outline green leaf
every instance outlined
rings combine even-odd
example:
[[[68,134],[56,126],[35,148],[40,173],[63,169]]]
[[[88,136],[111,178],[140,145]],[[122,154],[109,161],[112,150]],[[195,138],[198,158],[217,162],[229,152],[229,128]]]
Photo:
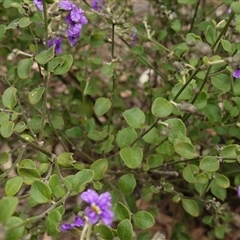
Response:
[[[219,34],[211,25],[209,25],[206,30],[206,34],[205,34],[207,42],[211,45],[214,43],[217,38]]]
[[[214,180],[217,185],[222,188],[228,188],[230,187],[230,183],[229,179],[224,175],[220,174],[216,176]]]
[[[7,122],[3,123],[0,129],[1,135],[5,138],[7,138],[11,136],[13,132],[14,128],[14,124],[15,126],[14,122],[10,121],[5,121]]]
[[[171,24],[171,28],[176,32],[179,32],[181,29],[181,23],[178,19],[174,19],[176,20],[173,20]]]
[[[15,195],[16,194],[17,194],[21,187],[23,183],[23,181],[22,177],[18,176],[13,178],[12,178],[7,181],[5,187],[5,191],[7,196],[11,196],[10,197]]]
[[[197,181],[195,176],[199,173],[199,169],[196,165],[190,164],[188,165],[184,168],[182,174],[183,174],[183,178],[188,182],[191,183],[195,183]]]
[[[186,135],[186,127],[182,121],[180,119],[176,118],[171,118],[173,119],[169,119],[166,121],[164,121],[170,125],[169,128],[168,136],[169,142],[174,143],[174,142],[176,139],[177,138],[185,137]]]
[[[193,97],[193,90],[191,86],[189,84],[181,93],[178,97],[178,99],[183,100],[187,100]],[[182,89],[183,85],[180,83],[176,84],[172,89],[172,93],[174,97],[179,93],[180,89]]]
[[[73,190],[78,194],[82,189],[83,191],[83,188],[87,183],[92,181],[94,177],[94,172],[93,170],[85,169],[81,171],[74,175],[73,184]]]
[[[128,127],[118,131],[116,138],[116,142],[119,148],[124,148],[130,146],[131,143],[135,140],[137,136],[137,132],[132,128]]]
[[[23,225],[21,226],[16,228],[10,229],[12,230],[7,231],[7,235],[5,240],[18,240],[23,238],[24,236],[24,231],[25,229],[24,224],[21,223],[24,221],[22,219],[15,216],[11,216],[10,219],[9,217],[6,223],[6,226],[9,228],[13,226],[20,225],[22,224]]]
[[[66,193],[65,189],[62,185],[62,183],[59,178],[56,174],[54,174],[50,176],[49,181],[49,186],[53,195],[57,198],[59,198],[64,197],[64,196]]]
[[[54,128],[57,129],[62,129],[64,125],[64,122],[62,117],[60,116],[53,115],[51,118],[51,122]]]
[[[159,97],[157,98],[156,98],[152,105],[151,110],[153,115],[159,118],[163,118],[168,116],[172,113],[173,109],[173,105],[167,100],[163,98]]]
[[[94,129],[95,130],[90,131],[87,135],[89,139],[90,138],[92,140],[97,141],[101,141],[105,139],[108,135],[108,132],[106,131],[98,131]]]
[[[12,216],[15,211],[19,201],[18,198],[14,197],[5,197],[0,200],[0,222],[4,224],[6,223],[8,219]]]
[[[18,23],[20,28],[24,28],[30,25],[31,23],[30,18],[28,17],[22,17],[19,21]]]
[[[94,224],[94,234],[98,234],[100,235],[102,239],[113,240],[114,236],[113,231],[112,233],[111,229],[106,226],[102,224],[98,225],[97,223],[95,226]]]
[[[40,101],[45,90],[45,87],[38,87],[34,89],[30,92],[29,91],[28,98],[31,104],[35,104],[39,102]]]
[[[213,85],[214,86],[224,92],[226,92],[230,91],[231,87],[231,83],[230,78],[228,75],[224,74],[218,74],[216,75],[212,77],[211,76],[211,81]]]
[[[49,61],[48,66],[48,71],[50,72],[54,72],[54,71],[57,67],[62,65],[64,62],[64,58],[60,57],[57,57],[53,58],[53,59]]]
[[[30,128],[36,130],[34,129],[39,130],[41,128],[42,118],[42,116],[38,115],[34,116],[29,122],[29,124]]]
[[[0,165],[3,164],[7,163],[9,160],[9,154],[6,152],[1,152],[0,155]]]
[[[19,167],[18,169],[19,175],[23,178],[24,182],[25,183],[29,185],[31,185],[34,181],[39,179],[40,181],[40,174],[38,170],[33,168],[31,168]]]
[[[50,60],[54,58],[54,46],[53,46],[47,50],[42,51],[42,52],[37,55],[36,55],[35,59],[40,65],[44,65],[50,61]]]
[[[73,153],[68,152],[64,152],[58,156],[57,159],[59,165],[63,167],[72,167],[74,162],[76,161],[73,158]]]
[[[91,166],[90,169],[94,171],[94,180],[99,180],[103,178],[106,171],[108,167],[108,160],[106,159],[100,159],[96,160]]]
[[[22,121],[19,122],[15,125],[14,130],[15,132],[19,133],[23,132],[26,128],[26,124]]]
[[[233,84],[233,90],[235,97],[238,96],[240,96],[240,80],[238,79],[236,79]]]
[[[142,229],[146,229],[152,227],[154,225],[155,221],[153,217],[149,212],[145,211],[139,211],[133,215],[133,219],[134,223],[138,228]]]
[[[106,37],[105,34],[100,33],[96,33],[92,35],[90,39],[90,45],[93,47],[100,47],[104,45],[106,41],[105,40]]]
[[[7,121],[9,120],[9,114],[5,112],[0,112],[0,125],[1,125]]]
[[[221,120],[221,111],[218,105],[212,103],[208,103],[206,107],[202,109],[202,110],[207,118],[212,122],[217,123],[219,123]]]
[[[133,238],[133,228],[131,222],[127,219],[126,219],[122,221],[118,224],[117,229],[118,236],[120,240],[125,240],[129,239],[129,240]]]
[[[151,168],[157,168],[161,166],[162,166],[163,162],[163,156],[159,154],[152,154],[154,155],[150,155],[147,159],[147,163],[150,169]]]
[[[35,181],[34,181],[31,187],[30,192],[30,197],[35,201],[40,204],[51,202],[51,190],[49,186],[41,181],[37,180]]]
[[[125,111],[124,110],[123,116],[129,126],[133,128],[142,128],[144,123],[145,123],[145,115],[143,111],[142,111],[138,108],[131,108],[133,109],[129,109]]]
[[[128,147],[121,149],[120,152],[121,159],[123,160],[127,167],[134,169],[135,168],[139,167],[141,165],[143,156],[143,153],[141,148],[137,147],[129,148],[131,147]]]
[[[145,135],[144,135],[142,139],[147,143],[152,144],[156,142],[159,137],[159,130],[158,132],[157,128],[153,127],[155,128],[153,128]]]
[[[180,142],[176,144],[174,144],[174,149],[176,152],[177,153],[183,157],[187,159],[191,159],[195,157],[196,155],[196,151],[195,147],[191,144],[187,142]]]
[[[227,192],[226,188],[223,188],[219,187],[216,183],[214,179],[211,183],[211,185],[210,190],[213,195],[219,199],[223,201],[225,201],[225,200],[227,196]]]
[[[101,70],[101,73],[107,77],[110,78],[113,76],[114,69],[116,65],[116,63],[112,63],[114,62],[110,63],[106,63],[105,66],[104,64]]]
[[[28,78],[29,75],[33,64],[33,59],[31,58],[26,58],[28,59],[23,59],[18,63],[17,70],[19,78],[24,79]]]
[[[234,13],[239,14],[240,14],[240,3],[238,2],[232,2],[231,4],[231,8]]]
[[[196,0],[178,0],[178,3],[181,4],[195,4],[196,2]]]
[[[55,209],[56,210],[51,211],[47,216],[46,221],[46,225],[48,236],[57,235],[55,234],[59,233],[59,223],[60,223],[62,219],[61,215],[59,211]]]
[[[62,75],[66,73],[71,69],[73,62],[73,58],[71,54],[69,54],[67,55],[61,56],[62,60],[63,58],[63,63],[58,65],[54,70],[53,74],[56,75]],[[51,62],[48,63],[51,64]]]
[[[207,175],[208,174],[202,173],[200,173],[196,175],[196,179],[198,183],[204,184],[208,183],[209,179]]]
[[[144,49],[143,46],[135,46],[131,48],[131,51],[137,55],[142,55],[144,53]]]
[[[123,194],[128,194],[132,193],[134,189],[136,186],[136,180],[133,174],[126,174],[122,176],[121,176],[119,180],[118,181],[118,186],[121,192],[125,193]]]
[[[182,201],[182,205],[185,211],[192,216],[197,217],[198,217],[200,212],[199,207],[195,200],[189,199],[184,199],[183,197]]]
[[[194,105],[198,110],[204,108],[207,104],[207,93],[205,91],[201,91],[196,100],[194,103]]]
[[[125,219],[131,220],[130,219],[130,215],[131,217],[130,213],[131,214],[127,206],[126,207],[123,203],[119,202],[118,202],[116,207],[115,210],[115,218],[120,221],[124,220]]]
[[[100,99],[99,97],[95,103],[94,108],[94,112],[95,110],[96,115],[101,116],[108,112],[110,110],[111,106],[112,105],[110,100],[108,98],[100,97]]]
[[[221,44],[224,50],[228,52],[232,52],[232,45],[230,41],[226,40],[221,38],[220,41],[221,39]]]
[[[219,168],[219,159],[218,161],[215,157],[209,156],[204,157],[200,162],[199,167],[199,168],[204,171],[213,172],[217,171]]]
[[[17,102],[16,95],[17,89],[13,87],[8,87],[10,88],[7,88],[4,92],[2,96],[2,102],[5,107],[11,110],[16,106]]]
[[[229,144],[231,145],[228,145],[222,148],[221,153],[222,154],[220,154],[223,159],[224,157],[224,162],[231,163],[231,162],[235,162],[237,157],[236,149],[238,145],[233,144]]]
[[[1,40],[1,39],[5,37],[6,30],[6,26],[4,25],[0,25],[0,42]]]

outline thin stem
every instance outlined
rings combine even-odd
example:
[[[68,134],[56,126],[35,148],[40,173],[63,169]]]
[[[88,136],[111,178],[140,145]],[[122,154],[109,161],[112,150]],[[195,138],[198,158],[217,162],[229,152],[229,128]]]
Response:
[[[209,66],[209,67],[206,74],[203,82],[202,83],[198,92],[194,97],[191,102],[192,105],[196,100],[200,94],[204,87],[208,79],[210,71],[212,67],[213,66]],[[190,117],[192,113],[188,113],[190,114],[186,114],[184,117],[183,115],[183,121],[185,121]]]
[[[43,137],[44,129],[46,123],[47,101],[48,88],[50,75],[49,73],[49,71],[45,77],[43,78],[45,90],[43,99],[42,114],[40,129],[39,140],[40,142]],[[48,42],[48,20],[47,9],[47,5],[45,0],[43,0],[43,13],[44,19],[45,37],[45,42],[46,42],[45,47],[46,51],[49,47]],[[47,68],[47,63],[46,65],[46,70]]]
[[[38,215],[27,219],[16,225],[14,225],[8,228],[9,233],[12,230],[20,227],[31,223],[37,221],[37,220],[45,218],[48,214],[49,213],[63,203],[64,203],[71,193],[71,191],[68,191],[64,197],[54,204],[48,209],[42,213]]]
[[[115,70],[113,70],[112,81],[112,85],[111,100],[112,104],[111,105],[111,111],[110,116],[108,122],[108,132],[110,135],[110,129],[111,123],[113,116],[113,105],[112,107],[113,103],[114,96],[116,81]],[[115,43],[115,25],[116,24],[112,23],[112,34],[111,49],[111,53],[112,63],[113,63],[115,56],[114,57]]]
[[[195,7],[194,14],[192,18],[191,25],[189,31],[189,33],[192,31],[194,24],[195,19],[197,15],[198,10],[201,0],[198,0],[198,1]]]
[[[32,142],[31,142],[28,140],[20,136],[19,134],[15,133],[13,134],[20,140],[35,149],[43,153],[49,157],[50,158],[52,157],[53,153],[50,152],[44,148],[43,148]]]

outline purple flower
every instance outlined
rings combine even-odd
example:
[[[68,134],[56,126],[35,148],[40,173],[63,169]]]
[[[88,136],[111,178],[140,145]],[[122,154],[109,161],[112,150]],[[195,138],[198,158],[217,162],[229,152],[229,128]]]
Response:
[[[63,9],[64,10],[72,10],[72,9],[74,5],[75,4],[73,4],[67,0],[62,0],[59,4],[59,8]]]
[[[80,227],[85,225],[85,221],[81,218],[77,216],[78,217],[76,217],[74,222],[70,224],[62,224],[61,227],[61,231],[65,231],[70,230],[76,227]]]
[[[240,70],[235,70],[232,75],[232,76],[236,78],[240,78]]]
[[[92,9],[96,11],[102,11],[104,8],[104,4],[103,0],[92,0]]]
[[[240,184],[237,188],[238,196],[240,199]]]
[[[61,45],[62,43],[62,39],[63,38],[59,37],[55,39],[50,39],[48,43],[49,45],[49,47],[55,46],[55,53],[58,54],[62,53],[62,49]]]
[[[134,29],[132,36],[132,44],[135,45],[137,41],[137,29]]]
[[[73,46],[77,41],[80,38],[81,34],[82,26],[87,24],[88,23],[87,19],[84,14],[84,11],[76,6],[76,5],[71,3],[67,0],[62,0],[59,4],[59,8],[70,11],[68,15],[65,18],[66,23],[70,25],[66,31],[66,32],[70,42],[70,45]]]
[[[43,7],[42,0],[35,0],[33,1],[40,11],[43,11]]]
[[[110,209],[112,205],[111,200],[111,196],[109,192],[106,192],[99,195],[93,190],[89,189],[81,194],[80,197],[81,197],[83,201],[87,202],[90,206],[86,208],[86,214],[92,224],[94,224],[100,219],[102,219],[103,223],[106,225],[110,226],[113,222],[114,214]]]

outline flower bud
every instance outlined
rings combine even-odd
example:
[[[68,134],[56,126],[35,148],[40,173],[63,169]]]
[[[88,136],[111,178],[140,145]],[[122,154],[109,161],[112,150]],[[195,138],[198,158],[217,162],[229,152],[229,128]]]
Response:
[[[178,72],[182,72],[184,69],[184,67],[182,63],[177,61],[176,60],[173,64],[173,66]]]
[[[212,51],[210,46],[206,43],[204,43],[200,42],[196,44],[196,50],[203,55],[206,55],[204,56],[211,54]]]
[[[195,106],[191,104],[187,103],[181,103],[183,104],[179,104],[177,105],[180,111],[181,110],[187,112],[193,113],[194,112],[197,110]]]
[[[192,40],[189,40],[187,41],[186,42],[187,46],[189,47],[193,47],[197,44]]]

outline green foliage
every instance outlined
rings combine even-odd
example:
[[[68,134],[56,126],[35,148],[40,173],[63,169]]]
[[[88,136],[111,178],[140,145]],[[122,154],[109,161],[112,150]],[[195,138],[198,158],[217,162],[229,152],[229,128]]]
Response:
[[[104,239],[155,239],[159,232],[155,233],[155,221],[163,203],[167,214],[177,216],[178,222],[172,226],[170,239],[192,239],[192,225],[188,223],[194,218],[208,226],[208,235],[204,238],[215,239],[225,239],[232,227],[231,222],[239,196],[240,176],[239,170],[240,156],[239,138],[240,90],[240,45],[236,40],[240,31],[240,2],[224,0],[218,7],[214,1],[206,1],[204,6],[196,0],[160,1],[141,1],[141,8],[150,10],[143,14],[134,1],[120,1],[117,5],[108,0],[104,1],[103,9],[90,10],[89,1],[71,1],[83,10],[89,23],[81,26],[81,37],[67,35],[77,20],[73,20],[71,27],[64,16],[73,17],[70,10],[59,9],[58,1],[44,0],[43,12],[30,0],[18,1],[0,0],[0,54],[1,58],[0,79],[2,94],[0,98],[0,135],[1,139],[0,162],[0,185],[1,189],[0,218],[3,239],[41,239],[47,234],[54,239],[62,238],[62,224],[69,222],[77,216],[86,216],[85,204],[77,200],[82,192],[93,189],[100,193],[100,200],[89,208],[99,216],[98,221],[90,226],[88,219],[83,226],[78,226],[65,232],[66,236],[71,232],[79,239],[99,238]],[[110,209],[114,215],[113,224],[108,227],[98,205],[109,193]],[[57,37],[62,37],[62,44],[52,44]],[[95,197],[89,197],[88,201],[93,201]],[[231,13],[226,12],[231,6]]]

